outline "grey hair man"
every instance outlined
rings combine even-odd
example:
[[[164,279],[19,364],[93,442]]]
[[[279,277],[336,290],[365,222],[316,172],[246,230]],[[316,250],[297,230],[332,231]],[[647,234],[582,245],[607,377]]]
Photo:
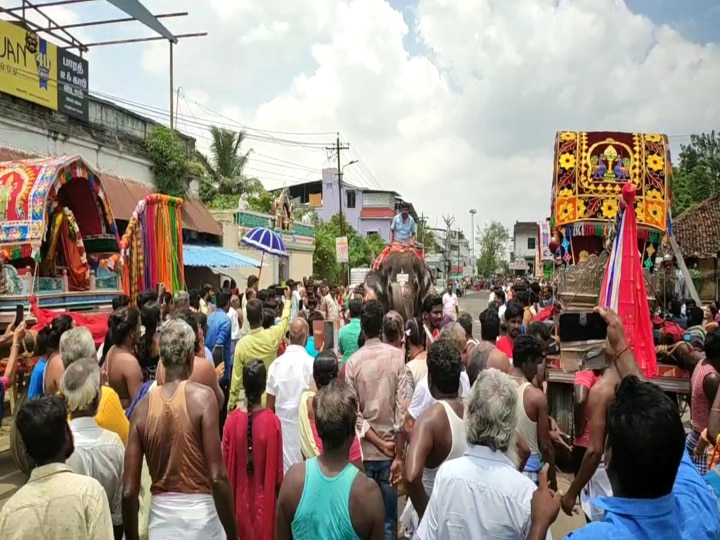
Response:
[[[420,540],[438,538],[442,529],[450,522],[456,535],[471,538],[527,537],[530,530],[530,504],[536,485],[518,470],[508,454],[514,446],[518,411],[518,395],[516,386],[510,376],[494,368],[480,371],[466,403],[465,421],[468,449],[462,457],[443,463],[438,470],[433,491],[417,535]],[[463,521],[458,521],[455,516],[463,516]],[[552,538],[548,532],[547,540]]]
[[[299,404],[303,398],[303,394],[310,390],[313,371],[313,357],[309,355],[305,348],[308,339],[309,329],[308,323],[302,318],[297,318],[291,321],[289,329],[289,339],[290,343],[285,352],[269,365],[267,383],[267,407],[277,415],[281,422],[283,449],[283,463],[285,472],[294,464],[303,461],[301,446],[299,416]]]
[[[459,350],[463,354],[466,348],[468,339],[465,330],[461,324],[456,322],[453,322],[443,327],[439,335],[439,339],[449,339]]]
[[[190,308],[190,294],[186,291],[178,291],[174,294],[173,301],[173,310],[175,311],[186,310]]]
[[[105,490],[110,507],[112,520],[116,539],[122,536],[122,485],[125,447],[118,434],[99,427],[94,417],[97,413],[102,395],[100,370],[93,354],[91,357],[80,359],[71,363],[66,369],[61,380],[61,392],[66,401],[70,415],[70,428],[73,434],[74,450],[66,463],[76,473],[95,478]]]
[[[66,369],[73,363],[81,359],[91,357],[96,355],[96,349],[93,337],[90,331],[84,327],[76,327],[69,330],[62,335],[59,343],[60,353],[63,364]]]
[[[136,406],[131,418],[130,432],[126,453],[123,500],[123,522],[125,539],[139,540],[138,519],[139,495],[143,457],[146,458],[152,482],[152,496],[149,526],[157,537],[168,537],[181,535],[180,531],[193,531],[196,538],[237,538],[232,493],[222,456],[219,434],[219,409],[213,391],[204,384],[188,381],[193,369],[196,336],[192,328],[183,319],[172,319],[160,328],[160,357],[165,373],[164,385],[152,387]],[[167,444],[171,440],[183,440],[182,446]],[[181,492],[184,496],[180,501],[176,495]],[[164,514],[166,519],[155,518]]]

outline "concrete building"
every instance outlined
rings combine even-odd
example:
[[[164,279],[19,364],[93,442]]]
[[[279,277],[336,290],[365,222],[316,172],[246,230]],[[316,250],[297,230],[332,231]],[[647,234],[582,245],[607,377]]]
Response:
[[[513,228],[513,244],[511,265],[511,269],[515,271],[521,271],[522,261],[526,263],[527,272],[533,273],[535,265],[536,257],[538,246],[538,224],[535,222],[516,222]]]
[[[299,184],[295,184],[287,188],[296,207],[305,206],[314,209],[322,221],[329,221],[333,215],[339,214],[341,198],[343,211],[349,225],[365,236],[377,234],[385,241],[389,241],[390,225],[400,206],[403,201],[399,194],[393,191],[373,189],[360,187],[343,182],[342,191],[342,197],[340,197],[338,187],[337,169],[333,168],[322,169],[322,179],[315,181]],[[411,203],[411,214],[415,220],[420,221]]]

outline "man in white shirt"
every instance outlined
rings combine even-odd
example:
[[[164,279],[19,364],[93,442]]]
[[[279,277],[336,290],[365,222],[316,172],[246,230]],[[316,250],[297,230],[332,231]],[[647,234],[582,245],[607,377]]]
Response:
[[[452,285],[448,284],[447,290],[446,291],[442,298],[443,308],[443,316],[447,319],[454,321],[456,321],[459,313],[459,308],[458,299],[456,295],[453,291]]]
[[[527,538],[531,527],[531,500],[536,487],[531,480],[519,472],[507,454],[514,444],[517,405],[518,395],[515,384],[507,374],[493,368],[480,373],[466,402],[465,423],[468,448],[462,457],[443,463],[438,470],[429,503],[416,536],[420,540],[455,540],[463,538]],[[553,540],[549,532],[546,540]]]
[[[109,503],[113,527],[117,539],[122,535],[122,487],[125,447],[121,439],[116,433],[100,428],[94,419],[100,402],[101,394],[101,385],[100,370],[94,358],[86,358],[72,363],[65,371],[60,383],[61,392],[66,401],[70,415],[70,428],[73,435],[74,451],[65,463],[76,473],[91,477],[98,481],[105,490]]]
[[[241,328],[243,323],[242,318],[242,311],[240,302],[240,298],[236,295],[231,295],[230,306],[228,313],[231,324],[231,350],[234,357],[235,346],[242,336]]]
[[[283,459],[284,473],[293,465],[303,461],[301,446],[299,415],[300,400],[303,392],[309,390],[313,372],[313,359],[305,350],[309,332],[309,326],[304,319],[297,318],[291,322],[289,332],[289,344],[285,353],[277,358],[270,364],[267,380],[267,408],[275,413],[280,420],[282,429]]]

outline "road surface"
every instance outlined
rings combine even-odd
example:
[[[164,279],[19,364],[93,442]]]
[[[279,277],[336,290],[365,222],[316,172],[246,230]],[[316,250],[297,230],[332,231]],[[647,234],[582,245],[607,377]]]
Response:
[[[459,299],[460,308],[461,312],[465,311],[471,314],[473,319],[473,334],[476,339],[480,340],[480,326],[478,318],[479,314],[487,307],[489,294],[486,290],[481,292],[469,294]],[[576,516],[568,517],[561,511],[557,520],[551,529],[554,540],[561,540],[570,532],[579,528],[586,524],[581,512]],[[558,479],[559,488],[562,492],[568,488],[574,476],[565,474],[558,472]]]
[[[10,496],[11,497],[24,482],[24,477],[15,466],[8,450],[8,419],[5,419],[2,430],[0,430],[0,508]],[[479,340],[480,334],[480,327],[478,319],[479,313],[486,308],[489,295],[487,291],[477,293],[473,293],[460,298],[460,310],[469,312],[472,316],[474,323],[474,336]],[[584,525],[584,519],[579,515],[572,518],[566,516],[561,512],[552,529],[553,539],[561,540],[567,533]],[[559,474],[559,482],[561,491],[568,487],[573,477]]]

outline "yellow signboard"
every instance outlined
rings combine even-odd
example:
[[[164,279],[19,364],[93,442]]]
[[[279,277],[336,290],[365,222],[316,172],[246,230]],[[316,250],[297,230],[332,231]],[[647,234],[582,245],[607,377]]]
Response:
[[[58,91],[57,87],[58,57],[57,47],[34,33],[19,26],[6,21],[0,21],[0,91],[54,110],[58,109]]]

